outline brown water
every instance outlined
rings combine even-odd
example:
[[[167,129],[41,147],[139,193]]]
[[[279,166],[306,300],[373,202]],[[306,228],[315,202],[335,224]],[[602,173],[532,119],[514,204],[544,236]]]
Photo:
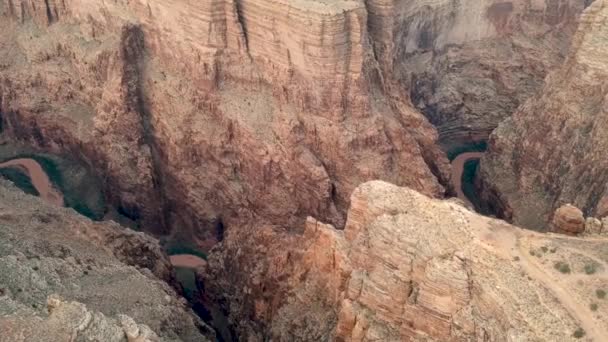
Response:
[[[59,206],[63,206],[64,204],[63,196],[60,192],[56,190],[46,174],[38,162],[32,159],[26,158],[19,158],[0,163],[0,168],[15,167],[23,170],[29,177],[34,187],[39,193],[41,198],[49,203]]]
[[[178,254],[172,255],[170,257],[171,264],[175,267],[192,268],[194,269],[203,266],[207,264],[206,260],[197,256],[189,254]]]
[[[483,156],[483,152],[466,152],[458,155],[451,163],[452,167],[451,182],[456,192],[458,198],[462,200],[473,208],[472,204],[469,200],[464,193],[462,187],[462,176],[464,169],[464,164],[468,161],[474,159],[478,159]]]

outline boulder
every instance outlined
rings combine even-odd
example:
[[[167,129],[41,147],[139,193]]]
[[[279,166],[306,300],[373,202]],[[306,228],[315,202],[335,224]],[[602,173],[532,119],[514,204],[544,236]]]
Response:
[[[573,235],[579,234],[585,231],[585,220],[582,211],[576,207],[570,204],[565,204],[557,209],[554,214],[553,218],[551,222],[551,231],[564,234]]]

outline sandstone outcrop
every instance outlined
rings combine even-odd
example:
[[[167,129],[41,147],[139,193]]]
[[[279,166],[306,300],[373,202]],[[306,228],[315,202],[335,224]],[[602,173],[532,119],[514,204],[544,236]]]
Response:
[[[86,306],[77,302],[66,302],[55,296],[50,296],[47,302],[47,306],[49,313],[48,318],[40,315],[30,308],[20,306],[10,299],[3,301],[2,305],[11,309],[18,309],[20,314],[0,317],[0,327],[2,331],[0,341],[7,342],[18,342],[35,341],[46,342],[84,340],[115,342],[149,342],[160,341],[159,337],[147,326],[135,323],[129,316],[121,315],[117,318],[109,318],[101,313],[88,310]]]
[[[602,233],[602,224],[601,220],[598,219],[593,217],[587,217],[585,221],[585,226],[584,231],[586,235],[598,235]]]
[[[37,198],[24,194],[4,180],[0,180],[0,295],[0,341],[53,341],[89,339],[108,341],[136,341],[146,336],[153,340],[172,341],[199,341],[214,340],[214,331],[199,319],[188,307],[186,302],[165,281],[173,282],[173,276],[167,256],[160,251],[157,241],[140,233],[132,232],[111,222],[96,223],[76,214],[73,210],[50,206]],[[47,316],[47,305],[51,312]]]
[[[240,338],[254,341],[268,339],[286,341],[333,340],[354,341],[401,341],[405,340],[444,341],[480,340],[575,340],[572,334],[580,325],[591,338],[601,340],[607,336],[606,323],[588,308],[588,301],[593,300],[595,287],[604,284],[598,273],[585,278],[564,276],[552,266],[555,262],[568,260],[574,273],[582,272],[586,260],[597,260],[598,253],[608,245],[608,239],[583,240],[560,235],[545,235],[523,230],[498,220],[480,216],[455,203],[431,199],[411,190],[376,181],[362,184],[354,191],[346,225],[343,232],[309,217],[304,236],[285,235],[285,230],[258,226],[263,233],[247,239],[227,235],[218,253],[212,255],[208,268],[200,276],[212,286],[205,288],[207,295],[225,299],[230,311],[230,322],[236,326]]]
[[[595,1],[583,14],[579,28],[574,38],[570,55],[561,69],[550,76],[540,94],[528,101],[510,118],[506,120],[495,130],[490,139],[488,152],[481,161],[480,176],[483,198],[497,209],[497,214],[525,227],[545,230],[554,210],[564,203],[571,203],[582,210],[585,216],[604,217],[606,213],[608,174],[608,162],[604,154],[608,145],[605,133],[608,128],[607,96],[608,72],[608,7],[605,1]]]
[[[407,103],[388,90],[370,44],[367,9],[363,1],[221,1],[201,2],[165,1],[80,1],[1,0],[0,42],[0,93],[4,132],[13,139],[24,140],[47,151],[74,153],[96,169],[105,183],[108,199],[125,215],[156,233],[167,233],[174,227],[206,250],[222,238],[221,233],[234,217],[259,216],[274,224],[301,228],[307,214],[342,227],[350,193],[359,183],[376,178],[411,187],[431,196],[442,196],[449,179],[449,164],[436,143],[437,133],[427,120]]]
[[[584,232],[586,227],[586,222],[584,218],[581,210],[569,204],[567,204],[558,208],[553,215],[551,226],[551,231],[559,233],[575,235]]]

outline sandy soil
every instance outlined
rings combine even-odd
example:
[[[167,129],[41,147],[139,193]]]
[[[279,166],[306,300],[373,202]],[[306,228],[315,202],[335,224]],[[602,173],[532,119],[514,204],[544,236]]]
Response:
[[[483,152],[467,152],[458,155],[451,163],[452,168],[451,181],[457,194],[457,197],[472,207],[474,206],[465,195],[462,189],[462,177],[464,166],[466,162],[472,159],[478,159],[483,156]]]
[[[170,255],[170,261],[174,267],[196,268],[207,265],[207,262],[205,260],[197,256],[189,254],[179,254],[175,255]]]
[[[23,169],[27,173],[31,180],[32,184],[39,193],[41,198],[50,203],[55,205],[62,206],[64,205],[63,197],[61,193],[54,188],[47,175],[38,162],[32,159],[22,158],[18,158],[0,164],[0,168],[11,167],[15,167]]]

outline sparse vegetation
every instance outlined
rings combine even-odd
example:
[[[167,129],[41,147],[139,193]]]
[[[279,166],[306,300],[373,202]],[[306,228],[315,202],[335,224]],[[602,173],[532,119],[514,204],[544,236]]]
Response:
[[[597,311],[598,309],[598,304],[596,303],[591,303],[590,306],[589,306],[592,311]]]
[[[571,271],[569,264],[560,261],[555,263],[554,264],[554,268],[560,272],[564,274],[568,274],[572,272]]]
[[[583,329],[579,327],[574,331],[573,336],[574,337],[578,339],[584,337],[586,333],[585,333],[584,329]]]
[[[606,296],[606,291],[602,289],[598,289],[597,288],[596,293],[597,298],[602,299],[604,299]]]
[[[591,264],[586,264],[584,267],[584,272],[589,275],[596,273],[598,264],[593,263],[589,263]]]

